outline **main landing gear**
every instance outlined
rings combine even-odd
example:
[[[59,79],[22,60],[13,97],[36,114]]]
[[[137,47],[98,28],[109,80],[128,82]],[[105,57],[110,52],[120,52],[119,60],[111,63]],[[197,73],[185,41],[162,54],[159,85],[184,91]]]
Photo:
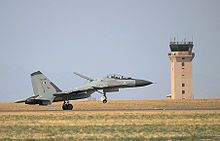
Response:
[[[70,102],[68,100],[66,104],[65,100],[64,103],[62,107],[63,110],[72,110],[73,109],[73,105],[68,103]]]

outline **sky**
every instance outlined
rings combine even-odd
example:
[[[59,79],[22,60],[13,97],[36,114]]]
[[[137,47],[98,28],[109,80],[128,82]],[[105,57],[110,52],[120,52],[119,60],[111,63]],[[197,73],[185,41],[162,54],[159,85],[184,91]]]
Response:
[[[107,94],[109,100],[130,100],[153,99],[165,99],[167,94],[171,93],[170,66],[170,61],[168,57],[170,40],[175,37],[179,41],[185,40],[193,41],[194,45],[193,51],[196,55],[193,61],[193,88],[194,98],[200,99],[209,98],[220,98],[220,67],[219,63],[220,59],[220,0],[214,0],[146,0],[68,0],[64,1],[60,0],[22,0],[18,1],[0,0],[0,102],[12,102],[18,99],[22,99],[34,95],[31,83],[30,74],[39,70],[43,73],[62,90],[67,90],[88,82],[76,76],[72,72],[76,72],[92,78],[100,77],[110,74],[120,74],[128,77],[149,80],[155,83],[147,87],[139,88],[123,89],[118,92]],[[95,93],[92,95],[99,100],[102,95]]]

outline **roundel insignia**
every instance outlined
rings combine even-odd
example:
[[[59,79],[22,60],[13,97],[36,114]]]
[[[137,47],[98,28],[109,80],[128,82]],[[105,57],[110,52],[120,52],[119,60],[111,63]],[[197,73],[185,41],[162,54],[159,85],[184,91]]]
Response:
[[[121,82],[124,84],[125,84],[128,82],[126,81]]]
[[[43,86],[44,85],[46,84],[46,81],[43,81],[41,82]]]

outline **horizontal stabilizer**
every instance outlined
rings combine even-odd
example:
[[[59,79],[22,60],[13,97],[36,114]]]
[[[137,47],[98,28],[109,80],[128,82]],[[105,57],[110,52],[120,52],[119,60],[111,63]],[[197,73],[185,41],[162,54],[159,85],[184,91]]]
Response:
[[[13,103],[23,103],[27,100],[25,99],[21,100],[18,100]]]

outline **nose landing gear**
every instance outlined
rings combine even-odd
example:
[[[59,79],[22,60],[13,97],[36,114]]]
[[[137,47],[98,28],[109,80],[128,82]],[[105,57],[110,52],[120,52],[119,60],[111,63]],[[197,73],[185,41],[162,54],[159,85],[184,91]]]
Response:
[[[105,91],[101,92],[97,90],[98,93],[103,94],[103,97],[101,97],[101,100],[104,104],[107,103],[107,99],[106,92]]]
[[[108,102],[107,101],[106,93],[104,91],[103,96],[101,99],[104,104]]]
[[[107,99],[105,99],[104,98],[103,103],[107,103]]]

